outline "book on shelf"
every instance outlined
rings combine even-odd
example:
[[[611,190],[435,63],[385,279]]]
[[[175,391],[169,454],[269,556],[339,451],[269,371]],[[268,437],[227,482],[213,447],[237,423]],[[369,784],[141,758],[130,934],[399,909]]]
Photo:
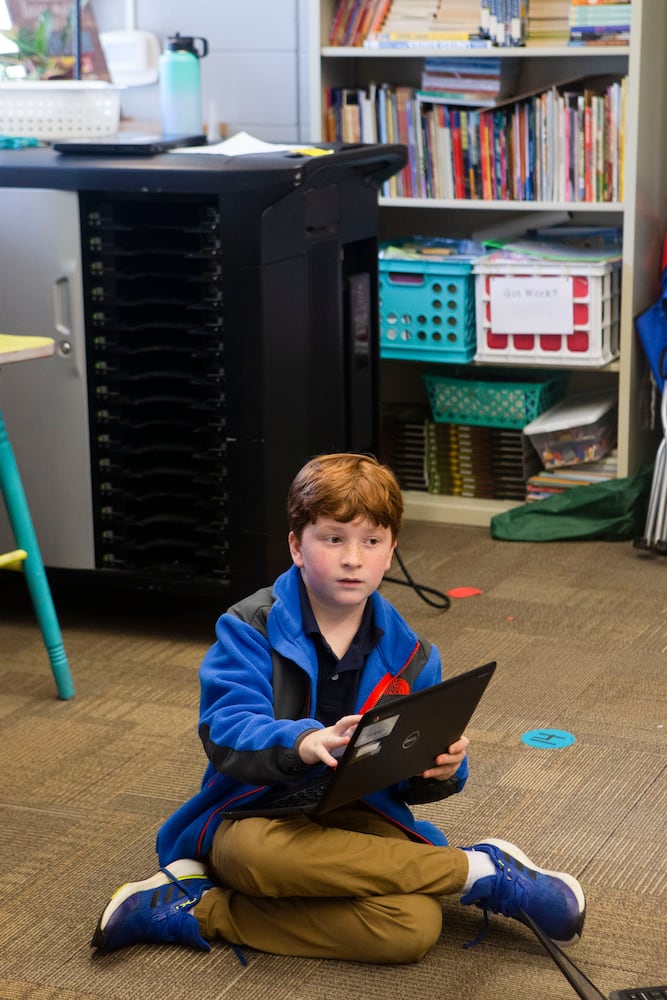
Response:
[[[443,494],[502,500],[524,500],[527,478],[539,470],[540,462],[537,454],[520,430],[509,430],[496,427],[434,422],[428,419],[424,424],[425,438],[425,468],[428,491],[433,494]]]
[[[618,472],[617,450],[612,450],[608,455],[598,461],[579,464],[575,466],[564,466],[554,471],[543,469],[528,477],[526,484],[526,502],[532,502],[582,486],[590,485],[611,480],[617,478]]]
[[[418,99],[423,102],[437,102],[449,105],[475,107],[493,107],[497,102],[497,97],[482,90],[471,89],[467,90],[427,90],[416,91]]]
[[[379,30],[391,6],[391,0],[340,0],[334,14],[329,34],[329,44],[333,46],[352,47],[361,46],[370,32],[375,32]]]
[[[528,237],[514,240],[502,240],[484,241],[491,255],[488,259],[497,261],[500,265],[505,260],[518,260],[527,261],[531,259],[545,260],[572,264],[586,262],[590,263],[613,262],[620,260],[622,248],[620,244],[605,246],[588,246],[564,242],[560,243],[550,240],[542,241]]]
[[[464,60],[435,57],[425,59],[422,72],[420,93],[438,96],[451,104],[460,104],[476,106],[491,106],[501,99],[508,97],[514,92],[518,73],[518,60],[494,58],[482,59],[472,58]]]
[[[527,40],[529,45],[565,45],[569,37],[569,22],[570,0],[530,0],[527,18]]]
[[[554,241],[558,243],[579,247],[591,248],[602,247],[620,247],[622,243],[622,228],[615,226],[587,225],[573,225],[568,222],[554,225],[531,227],[527,229],[525,234],[528,238],[546,242]]]
[[[378,140],[378,133],[376,109],[376,84],[370,84],[367,91],[362,90],[360,94],[360,142],[365,143],[377,144]]]
[[[482,0],[480,8],[480,33],[483,37],[490,38],[497,47],[524,45],[527,37],[528,17],[528,0]]]
[[[364,48],[387,50],[391,51],[398,50],[432,51],[437,50],[448,51],[478,49],[492,49],[495,45],[490,39],[486,39],[479,36],[470,37],[465,40],[448,38],[435,38],[431,36],[407,38],[387,38],[380,36],[373,36],[366,39],[363,44]]]
[[[620,30],[616,28],[571,28],[568,43],[571,46],[596,46],[629,45],[630,35],[629,30]]]
[[[628,45],[630,41],[630,32],[632,25],[632,4],[629,0],[625,2],[600,2],[590,3],[586,0],[570,0],[569,25],[569,45]]]
[[[386,403],[382,405],[381,422],[382,459],[390,465],[396,474],[402,489],[426,491],[427,487],[425,471],[425,423],[429,416],[427,405]]]
[[[569,17],[570,25],[576,24],[587,25],[611,25],[628,29],[631,22],[632,6],[628,4],[615,4],[605,6],[589,5],[591,6],[571,5]]]

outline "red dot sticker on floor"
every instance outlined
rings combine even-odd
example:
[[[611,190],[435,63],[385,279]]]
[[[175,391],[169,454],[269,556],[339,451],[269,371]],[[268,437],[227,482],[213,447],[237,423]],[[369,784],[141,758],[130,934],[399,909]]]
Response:
[[[576,738],[573,734],[562,730],[545,728],[543,729],[537,729],[525,732],[521,737],[522,742],[531,747],[547,749],[561,749],[571,745],[576,742]]]

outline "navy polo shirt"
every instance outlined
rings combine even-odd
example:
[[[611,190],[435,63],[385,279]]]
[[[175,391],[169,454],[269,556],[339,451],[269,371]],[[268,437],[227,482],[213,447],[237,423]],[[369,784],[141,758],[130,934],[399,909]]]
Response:
[[[367,657],[379,640],[384,631],[375,626],[371,600],[367,601],[359,628],[345,654],[339,659],[321,633],[313,612],[303,580],[300,575],[299,586],[303,632],[314,642],[318,662],[317,707],[315,718],[326,726],[332,725],[345,715],[354,713],[356,699],[360,676]]]

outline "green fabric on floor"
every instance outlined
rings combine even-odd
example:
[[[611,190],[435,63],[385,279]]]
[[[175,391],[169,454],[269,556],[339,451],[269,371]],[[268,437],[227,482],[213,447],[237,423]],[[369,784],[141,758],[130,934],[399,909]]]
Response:
[[[645,523],[652,476],[652,466],[647,466],[634,477],[611,480],[601,483],[576,487],[560,494],[514,508],[493,517],[490,523],[491,536],[495,539],[509,541],[543,541],[589,539],[626,540],[642,534]]]

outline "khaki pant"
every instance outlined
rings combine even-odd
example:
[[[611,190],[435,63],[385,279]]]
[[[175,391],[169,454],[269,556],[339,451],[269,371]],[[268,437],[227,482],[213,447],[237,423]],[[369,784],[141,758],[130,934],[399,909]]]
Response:
[[[209,859],[210,870],[220,885],[206,893],[194,909],[203,936],[209,940],[219,939],[270,953],[378,963],[404,963],[418,961],[429,951],[441,933],[442,913],[439,896],[461,891],[469,870],[464,853],[456,848],[431,846],[411,841],[405,833],[362,806],[341,808],[316,820],[302,816],[277,819],[253,818],[222,822],[215,835]]]

